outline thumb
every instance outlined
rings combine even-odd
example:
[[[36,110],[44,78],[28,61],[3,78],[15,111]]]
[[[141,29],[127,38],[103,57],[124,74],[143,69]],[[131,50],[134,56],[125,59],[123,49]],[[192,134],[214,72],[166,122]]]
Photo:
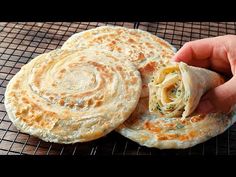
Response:
[[[222,85],[210,90],[202,97],[198,106],[195,112],[195,113],[200,114],[217,113],[215,112],[228,113],[230,112],[233,105],[236,104],[236,76],[234,76],[228,81]]]

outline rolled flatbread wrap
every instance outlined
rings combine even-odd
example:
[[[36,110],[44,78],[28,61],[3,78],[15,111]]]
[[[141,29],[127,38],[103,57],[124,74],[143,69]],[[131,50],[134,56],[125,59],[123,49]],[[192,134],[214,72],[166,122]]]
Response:
[[[149,84],[149,112],[158,114],[161,117],[181,117],[185,118],[194,112],[201,98],[207,91],[220,85],[224,83],[224,80],[222,76],[215,72],[202,68],[190,66],[182,62],[178,63],[173,63],[170,65],[161,69],[155,74],[153,80]]]

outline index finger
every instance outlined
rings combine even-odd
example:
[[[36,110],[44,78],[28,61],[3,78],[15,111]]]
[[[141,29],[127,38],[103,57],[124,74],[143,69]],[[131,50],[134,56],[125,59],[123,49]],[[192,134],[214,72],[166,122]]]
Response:
[[[190,65],[207,68],[209,67],[210,63],[208,59],[212,57],[213,49],[215,44],[213,42],[212,38],[205,38],[207,39],[202,39],[189,42],[185,43],[181,49],[177,52],[173,58],[173,60],[178,62],[181,61],[182,61]]]

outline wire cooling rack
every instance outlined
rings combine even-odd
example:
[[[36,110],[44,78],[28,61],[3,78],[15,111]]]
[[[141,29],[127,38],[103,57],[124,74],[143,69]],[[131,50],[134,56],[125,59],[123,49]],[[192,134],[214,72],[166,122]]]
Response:
[[[221,22],[217,23],[209,22],[188,22],[184,23],[180,22],[132,22],[86,22],[70,23],[66,22],[46,23],[2,23],[0,25],[0,154],[19,155],[27,154],[30,155],[157,155],[161,156],[170,155],[236,155],[236,125],[234,125],[224,133],[206,142],[185,150],[161,150],[143,147],[129,140],[115,132],[113,132],[100,139],[86,143],[78,143],[71,145],[63,145],[44,142],[39,139],[20,132],[15,127],[8,118],[4,105],[4,93],[9,80],[19,71],[22,66],[39,54],[58,48],[74,33],[104,25],[111,25],[124,26],[130,28],[138,28],[147,31],[160,37],[168,41],[178,49],[186,42],[192,40],[228,34],[236,34],[236,26],[234,22]]]

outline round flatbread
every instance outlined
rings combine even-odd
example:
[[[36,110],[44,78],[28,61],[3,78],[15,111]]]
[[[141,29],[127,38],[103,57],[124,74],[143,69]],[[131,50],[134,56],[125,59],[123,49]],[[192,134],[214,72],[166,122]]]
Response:
[[[227,116],[223,114],[219,114],[197,115],[188,117],[184,119],[179,118],[162,118],[156,115],[149,112],[148,106],[149,102],[148,98],[141,98],[136,109],[129,118],[116,130],[124,136],[144,146],[157,148],[162,149],[182,149],[194,146],[224,132],[228,128],[236,121],[236,110]]]
[[[148,97],[148,84],[152,76],[151,74],[158,69],[158,63],[155,63],[159,60],[166,62],[174,55],[176,49],[166,41],[150,33],[137,29],[129,29],[124,27],[106,26],[102,26],[93,29],[74,34],[63,44],[62,49],[69,49],[78,48],[76,49],[85,48],[95,47],[98,49],[104,49],[110,51],[114,53],[119,53],[125,55],[127,60],[130,60],[137,67],[141,74],[142,80],[142,90],[141,97]]]
[[[96,139],[105,135],[114,129],[126,120],[134,110],[138,102],[141,92],[141,79],[140,74],[134,65],[122,55],[115,55],[110,52],[91,48],[84,50],[63,50],[59,49],[38,56],[27,64],[12,78],[7,87],[5,94],[5,106],[10,119],[18,129],[24,132],[38,137],[45,141],[60,143],[72,143],[89,141]]]

